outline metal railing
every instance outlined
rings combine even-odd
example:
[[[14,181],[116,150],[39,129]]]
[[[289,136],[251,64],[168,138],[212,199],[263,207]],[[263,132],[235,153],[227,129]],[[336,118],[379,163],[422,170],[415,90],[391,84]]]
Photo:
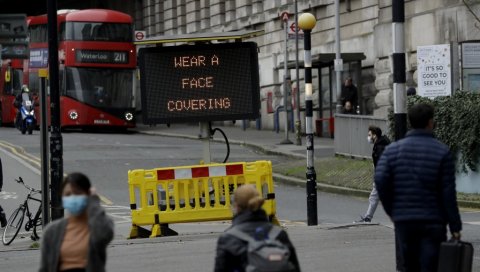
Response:
[[[335,134],[334,140],[335,154],[363,158],[371,158],[372,150],[372,145],[367,142],[368,130],[368,126],[373,125],[379,127],[385,135],[388,127],[386,119],[371,116],[359,115],[335,114]]]

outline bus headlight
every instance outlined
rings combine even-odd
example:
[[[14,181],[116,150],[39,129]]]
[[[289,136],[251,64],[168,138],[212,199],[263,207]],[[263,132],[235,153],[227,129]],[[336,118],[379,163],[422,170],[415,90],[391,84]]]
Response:
[[[133,114],[129,112],[128,111],[125,115],[125,119],[128,121],[132,121],[133,119]]]
[[[73,120],[79,119],[78,118],[78,114],[75,110],[71,110],[70,112],[69,110],[69,118]]]

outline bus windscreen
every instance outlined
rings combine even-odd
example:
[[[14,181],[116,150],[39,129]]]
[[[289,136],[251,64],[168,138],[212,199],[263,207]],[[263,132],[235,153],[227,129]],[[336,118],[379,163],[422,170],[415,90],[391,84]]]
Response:
[[[132,92],[133,72],[131,69],[120,69],[110,70],[91,68],[80,68],[68,67],[66,70],[66,82],[65,95],[95,107],[104,108],[127,108],[132,106],[132,102],[133,96]]]
[[[96,41],[119,42],[132,42],[133,36],[132,28],[131,24],[121,23],[112,23],[90,22],[67,22],[65,26],[65,40],[84,41]],[[63,27],[61,27],[61,32],[63,31]],[[63,36],[63,33],[60,34]]]

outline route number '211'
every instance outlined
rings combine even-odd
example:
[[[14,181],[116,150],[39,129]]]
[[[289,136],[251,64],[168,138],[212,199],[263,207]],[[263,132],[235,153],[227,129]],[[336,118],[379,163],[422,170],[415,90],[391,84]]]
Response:
[[[125,63],[129,62],[127,60],[127,54],[124,52],[114,52],[114,56],[113,54],[114,59],[113,59],[115,63]]]

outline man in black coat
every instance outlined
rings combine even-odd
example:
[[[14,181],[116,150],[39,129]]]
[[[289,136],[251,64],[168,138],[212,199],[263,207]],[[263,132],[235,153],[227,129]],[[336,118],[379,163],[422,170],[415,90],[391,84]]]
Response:
[[[346,78],[346,79],[341,91],[341,102],[343,107],[345,108],[347,100],[348,101],[349,101],[354,111],[355,111],[358,104],[358,91],[356,86],[354,85],[351,77]]]
[[[371,144],[373,144],[372,154],[372,158],[374,167],[376,167],[377,163],[379,159],[386,147],[386,146],[390,144],[390,141],[386,135],[382,135],[382,130],[378,127],[371,125],[368,129],[368,134],[367,141]],[[366,222],[371,222],[372,219],[378,205],[379,201],[378,193],[374,182],[373,184],[372,190],[369,197],[369,205],[367,210],[364,216],[361,216],[360,220],[355,222],[359,223]]]
[[[447,146],[434,138],[433,133],[434,121],[433,123],[434,109],[431,105],[421,103],[411,107],[408,112],[408,117],[413,130],[409,131],[405,138],[393,143],[386,148],[377,165],[375,176],[375,181],[379,196],[385,211],[390,217],[394,224],[398,242],[404,261],[405,271],[437,271],[440,244],[447,239],[447,223],[454,239],[460,239],[460,233],[462,225],[456,199],[455,166],[452,156]]]

